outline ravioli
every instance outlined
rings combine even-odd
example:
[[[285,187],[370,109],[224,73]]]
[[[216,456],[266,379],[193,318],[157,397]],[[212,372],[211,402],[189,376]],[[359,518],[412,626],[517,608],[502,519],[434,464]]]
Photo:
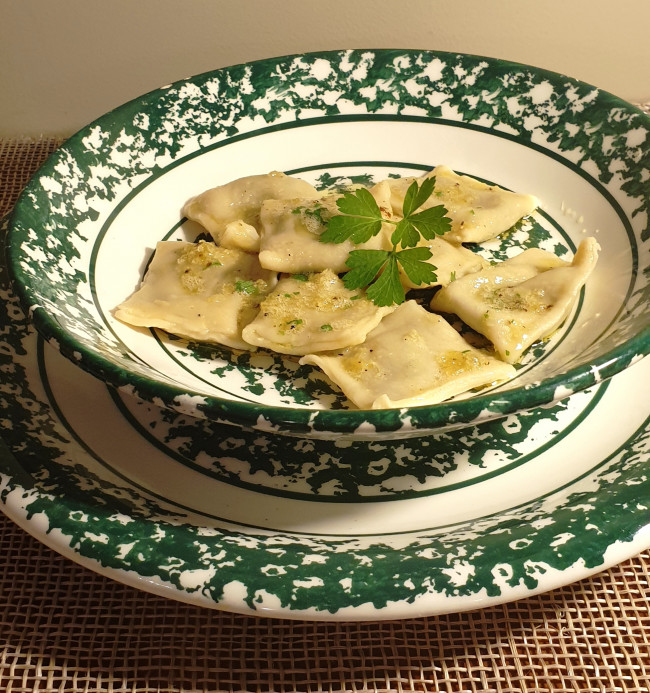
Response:
[[[428,175],[418,178],[403,178],[390,180],[391,194],[391,203],[394,209],[401,209],[407,189],[415,179],[419,184],[426,178],[435,176],[436,181],[434,193],[420,209],[425,209],[442,204],[447,208],[447,215],[452,221],[451,230],[445,234],[445,240],[457,243],[479,243],[493,238],[513,227],[522,218],[531,214],[540,203],[535,196],[508,191],[495,185],[488,185],[468,176],[459,175],[447,166],[437,166]]]
[[[343,194],[365,186],[320,192],[307,182],[278,172],[244,177],[206,191],[187,201],[182,214],[206,228],[214,242],[160,242],[139,289],[114,310],[117,319],[134,326],[160,328],[181,337],[246,350],[267,349],[321,369],[359,409],[379,409],[429,405],[507,380],[516,374],[515,364],[533,343],[550,335],[565,321],[596,263],[600,248],[594,238],[583,241],[571,263],[541,249],[531,249],[494,266],[462,243],[481,243],[504,233],[538,207],[535,196],[515,193],[439,166],[420,178],[388,178],[367,189],[377,204],[381,219],[366,193],[342,206],[347,212],[330,225],[330,219],[341,214],[337,203]],[[340,276],[354,268],[345,281],[375,288],[380,302],[400,301],[411,290],[426,287],[411,280],[429,276],[423,261],[435,267],[436,279],[426,286],[436,289],[428,311],[413,300],[391,306],[376,306],[363,289],[349,290]],[[411,184],[435,176],[435,190],[401,223],[405,197]],[[451,231],[425,239],[439,229],[436,213],[422,216],[421,211],[438,206],[451,221]],[[439,313],[453,314],[484,337],[464,337]],[[431,257],[425,261],[391,241],[396,228],[395,238],[431,250]],[[371,238],[364,243],[320,241],[329,226],[328,240]],[[478,339],[487,349],[475,348]]]
[[[431,300],[432,310],[456,314],[461,320],[491,341],[500,357],[508,363],[516,363],[530,345],[554,332],[568,316],[582,287],[595,267],[600,247],[594,238],[588,238],[581,243],[570,264],[540,249],[529,249],[512,258],[480,272],[468,275],[442,288]]]
[[[339,213],[336,203],[343,193],[331,193],[317,200],[303,199],[265,201],[261,210],[260,262],[263,267],[285,273],[319,272],[328,269],[340,274],[347,270],[346,261],[351,251],[357,249],[390,249],[389,230],[385,229],[365,243],[356,245],[350,241],[339,243],[322,243],[319,239],[331,217]],[[369,189],[385,218],[391,217],[390,198],[390,188],[385,181]]]
[[[251,345],[242,339],[242,329],[257,315],[259,302],[277,284],[277,274],[261,268],[256,256],[239,250],[221,248],[210,242],[201,241],[197,244],[180,241],[164,241],[157,244],[154,256],[139,289],[115,309],[115,317],[128,324],[140,327],[156,327],[189,339],[221,344],[234,348],[251,350]]]
[[[187,201],[181,211],[184,216],[202,225],[211,235],[216,242],[225,247],[254,252],[259,251],[259,214],[262,203],[269,199],[285,199],[298,197],[311,200],[319,197],[320,193],[306,181],[275,171],[268,174],[256,175],[240,178],[223,185],[207,190]]]
[[[436,236],[430,240],[423,239],[417,246],[430,248],[432,256],[427,262],[435,266],[436,280],[427,286],[444,286],[457,279],[467,274],[476,272],[486,267],[489,263],[479,255],[461,245],[448,242],[444,237]],[[400,267],[400,280],[405,289],[422,288],[426,285],[418,285],[411,281]]]
[[[252,345],[263,347],[285,354],[301,355],[316,351],[336,349],[360,343],[385,315],[393,311],[393,307],[378,307],[365,297],[364,292],[347,290],[341,279],[329,269],[306,277],[287,277],[280,279],[276,288],[261,302],[259,315],[243,330],[243,338]]]
[[[378,409],[435,404],[472,389],[509,379],[516,373],[515,368],[471,346],[443,317],[428,312],[414,301],[410,300],[402,304],[369,333],[364,343],[334,353],[324,354],[311,353],[301,358],[300,363],[318,366],[341,388],[346,396],[360,409]]]

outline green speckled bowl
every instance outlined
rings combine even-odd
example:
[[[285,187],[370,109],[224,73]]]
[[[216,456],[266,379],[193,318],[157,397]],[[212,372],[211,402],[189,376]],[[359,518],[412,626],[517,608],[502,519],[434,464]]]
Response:
[[[43,337],[77,365],[126,393],[186,415],[270,433],[312,438],[387,440],[427,435],[549,405],[596,384],[631,365],[650,351],[649,116],[607,93],[564,76],[516,64],[474,56],[407,50],[352,50],[276,58],[218,70],[159,89],[114,110],[72,137],[34,177],[17,203],[9,231],[8,261],[18,296]],[[223,349],[188,343],[157,332],[131,329],[113,319],[112,309],[134,290],[157,240],[186,238],[193,232],[179,214],[183,202],[194,193],[245,175],[280,169],[320,185],[424,172],[438,163],[516,191],[534,193],[543,203],[531,223],[484,250],[492,257],[501,258],[510,245],[544,247],[560,254],[572,252],[584,235],[596,236],[603,250],[598,265],[570,318],[551,340],[530,350],[514,380],[496,389],[434,406],[382,411],[349,410],[343,397],[313,369],[264,353],[238,355]]]

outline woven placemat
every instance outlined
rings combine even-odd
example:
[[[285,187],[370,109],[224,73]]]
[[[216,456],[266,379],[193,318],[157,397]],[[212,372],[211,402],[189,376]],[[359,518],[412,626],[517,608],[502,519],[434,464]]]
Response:
[[[0,689],[2,693],[62,692],[69,693],[170,693],[214,691],[304,692],[329,691],[460,691],[491,693],[588,691],[642,693],[650,692],[650,551],[605,572],[562,589],[514,603],[467,613],[383,623],[319,623],[256,618],[200,609],[135,590],[88,571],[41,545],[0,513]],[[9,210],[31,175],[60,142],[52,139],[0,141],[0,216]]]

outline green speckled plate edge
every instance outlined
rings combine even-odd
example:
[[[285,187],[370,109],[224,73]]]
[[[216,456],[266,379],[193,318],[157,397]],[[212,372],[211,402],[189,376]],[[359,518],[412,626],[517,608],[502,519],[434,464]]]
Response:
[[[25,383],[14,380],[25,375],[20,364],[42,348],[42,343],[10,298],[0,334],[5,347],[0,357],[9,381],[4,389],[13,397],[24,397],[25,410],[7,410],[4,398],[0,426],[31,427],[30,436],[13,436],[19,448],[12,452],[0,438],[0,509],[35,538],[67,558],[109,578],[154,594],[199,606],[261,616],[328,621],[363,621],[419,617],[486,607],[540,593],[585,578],[650,547],[650,473],[650,418],[632,433],[627,432],[604,459],[594,457],[590,471],[553,491],[522,505],[428,536],[426,531],[416,531],[406,545],[392,544],[390,536],[363,538],[312,535],[251,528],[227,522],[220,527],[188,523],[182,515],[161,505],[126,479],[119,485],[90,471],[88,453],[56,423],[57,415]],[[650,363],[647,359],[601,386],[606,393],[626,382],[615,398],[623,407],[630,404],[629,385],[643,383]]]
[[[0,439],[0,509],[25,531],[56,552],[93,571],[138,589],[193,605],[249,615],[319,621],[366,621],[417,618],[489,607],[549,591],[596,574],[650,547],[650,476],[646,473],[650,450],[650,419],[595,469],[589,486],[568,495],[551,513],[544,510],[545,497],[504,512],[502,518],[481,518],[473,533],[466,528],[430,539],[417,538],[402,548],[394,546],[380,535],[360,545],[349,537],[301,537],[299,533],[259,532],[227,523],[224,529],[183,523],[181,517],[166,516],[155,503],[143,501],[140,513],[129,513],[121,501],[139,493],[138,489],[116,488],[90,475],[84,477],[84,459],[77,449],[75,469],[60,468],[57,475],[36,479]],[[264,566],[273,565],[277,573],[264,573]],[[187,577],[198,580],[198,586],[188,585]],[[123,555],[124,547],[129,548],[130,559]],[[52,446],[45,434],[42,443]]]
[[[43,309],[33,309],[41,300],[20,268],[25,229],[20,220],[31,210],[37,178],[53,169],[55,154],[34,178],[21,197],[12,220],[9,238],[9,261],[23,305],[29,310],[39,332],[65,355],[96,376],[118,387],[130,388],[141,397],[167,403],[171,407],[200,416],[214,417],[246,426],[258,427],[261,414],[268,429],[301,435],[316,431],[335,433],[352,433],[364,427],[377,433],[401,431],[409,427],[424,432],[442,427],[475,422],[552,402],[560,391],[565,395],[584,389],[620,371],[650,351],[650,327],[647,323],[623,343],[585,365],[572,369],[566,374],[545,380],[532,386],[494,395],[477,396],[463,402],[418,408],[369,412],[349,411],[310,411],[226,401],[210,395],[188,412],[186,393],[182,389],[127,372],[117,364],[81,343],[67,332]],[[603,129],[609,121],[602,114],[615,108],[619,120],[611,126],[613,135],[621,141],[621,122],[627,121],[627,126],[645,128],[647,141],[650,119],[639,110],[609,94],[562,75],[509,62],[475,56],[410,50],[355,50],[327,52],[275,58],[218,70],[153,91],[110,112],[72,137],[61,149],[74,149],[91,130],[103,127],[121,128],[126,115],[137,116],[145,105],[179,93],[185,86],[201,83],[216,75],[233,87],[242,76],[257,73],[267,76],[274,71],[287,71],[281,79],[291,81],[287,74],[303,61],[346,61],[374,69],[378,67],[385,69],[405,60],[411,64],[437,60],[470,73],[482,69],[512,82],[523,81],[527,87],[540,81],[554,85],[569,102],[565,107],[565,116],[573,105],[568,98],[568,93],[576,93],[576,101],[585,100],[587,107],[578,120],[583,126],[587,115]],[[638,176],[627,181],[638,198],[645,191]],[[520,127],[518,138],[532,142],[534,133]],[[638,212],[647,214],[648,200],[640,198]],[[172,142],[166,153],[173,157],[179,142]],[[646,245],[650,237],[647,228],[639,240]],[[605,179],[610,175],[605,166],[601,166],[601,176]],[[585,158],[593,154],[583,142]],[[567,136],[566,148],[577,143]],[[400,107],[409,104],[399,100],[404,98],[403,91],[398,99]],[[641,295],[634,309],[638,311],[643,299]],[[517,117],[511,116],[509,125],[517,124]],[[267,118],[272,128],[276,114]],[[438,118],[439,114],[434,108],[429,116]],[[463,114],[471,124],[473,115]],[[642,167],[648,153],[637,165]],[[213,120],[209,128],[219,127]]]

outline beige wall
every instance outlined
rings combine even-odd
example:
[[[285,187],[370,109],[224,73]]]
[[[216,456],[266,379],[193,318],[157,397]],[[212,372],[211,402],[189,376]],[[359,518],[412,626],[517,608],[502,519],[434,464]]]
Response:
[[[355,47],[406,47],[458,51],[515,60],[561,72],[597,85],[631,101],[650,100],[650,1],[641,0],[389,0],[0,0],[0,135],[69,134],[114,107],[155,87],[210,69],[249,60],[303,51]]]

